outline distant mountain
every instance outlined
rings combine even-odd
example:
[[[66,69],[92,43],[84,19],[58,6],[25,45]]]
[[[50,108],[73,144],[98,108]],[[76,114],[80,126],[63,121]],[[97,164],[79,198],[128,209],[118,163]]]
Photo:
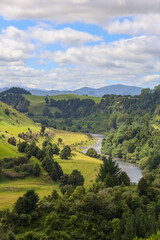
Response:
[[[5,91],[9,89],[10,88],[4,87],[6,88],[0,88],[0,93]]]
[[[140,94],[142,89],[141,87],[129,86],[124,85],[120,84],[116,84],[118,85],[112,85],[99,88],[96,89],[94,88],[85,87],[71,91],[66,91],[52,90],[48,91],[46,90],[32,89],[28,89],[31,93],[32,95],[43,96],[49,95],[50,96],[66,94],[86,95],[91,96],[97,97],[101,97],[106,94],[123,95],[132,95],[130,96],[138,95]]]

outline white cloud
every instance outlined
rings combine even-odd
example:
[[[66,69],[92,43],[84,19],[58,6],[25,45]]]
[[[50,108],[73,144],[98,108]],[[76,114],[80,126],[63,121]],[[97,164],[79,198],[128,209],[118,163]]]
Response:
[[[77,21],[89,23],[95,23],[100,24],[105,23],[107,19],[115,18],[116,17],[131,16],[139,14],[148,14],[150,13],[155,14],[160,12],[160,0],[124,0],[114,0],[110,1],[102,0],[49,0],[42,1],[36,0],[25,0],[21,1],[13,0],[0,0],[0,13],[4,18],[11,19],[23,19],[50,20],[56,22],[73,22]]]
[[[101,41],[102,39],[102,37],[92,35],[86,32],[77,31],[73,29],[69,28],[65,28],[60,30],[52,29],[53,28],[46,29],[39,26],[34,27],[30,28],[29,29],[28,35],[29,34],[31,38],[39,40],[44,43],[48,44],[52,44],[58,42],[59,42],[63,45],[81,45],[86,42],[94,42]]]
[[[149,14],[147,15],[139,15],[135,16],[132,18],[131,19],[125,18],[122,20],[116,19],[108,21],[105,27],[106,30],[111,34],[128,34],[133,35],[142,34],[153,35],[160,35],[160,15],[158,14],[152,15],[154,14]]]
[[[19,62],[33,56],[32,55],[31,53],[32,53],[34,49],[35,48],[33,44],[25,39],[19,36],[21,32],[17,29],[12,27],[11,29],[10,27],[10,33],[7,28],[6,32],[4,29],[2,32],[2,34],[0,34],[0,62]]]
[[[47,51],[41,56],[44,58],[49,58],[57,63],[62,66],[69,64],[85,64],[102,67],[113,66],[118,67],[124,67],[123,64],[128,64],[129,62],[133,64],[143,64],[155,61],[159,61],[160,47],[159,43],[160,37],[152,36],[148,37],[144,36],[136,37],[126,40],[122,39],[109,44],[102,43],[101,45],[89,46],[83,46],[78,48],[74,47],[69,48],[65,51],[59,51],[53,52]]]

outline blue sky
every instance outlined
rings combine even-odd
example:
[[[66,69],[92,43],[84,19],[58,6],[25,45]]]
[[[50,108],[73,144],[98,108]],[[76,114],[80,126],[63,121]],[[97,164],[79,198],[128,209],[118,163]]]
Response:
[[[132,85],[152,88],[160,83],[160,0],[115,0],[111,1],[101,0],[47,0],[43,1],[37,0],[25,0],[21,1],[15,0],[1,0],[0,5],[0,88],[4,87],[17,86],[33,88],[65,90],[81,88],[85,86],[98,88],[104,86],[114,84],[119,84]]]

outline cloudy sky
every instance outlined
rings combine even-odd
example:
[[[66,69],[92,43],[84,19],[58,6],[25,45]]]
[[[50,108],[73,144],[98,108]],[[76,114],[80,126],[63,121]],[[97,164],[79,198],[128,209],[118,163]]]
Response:
[[[139,86],[152,88],[160,83],[160,0],[57,0],[0,0],[0,88],[4,87],[15,86],[44,89],[56,89],[61,90],[76,89],[84,86],[97,88],[102,86],[121,83],[122,84]]]

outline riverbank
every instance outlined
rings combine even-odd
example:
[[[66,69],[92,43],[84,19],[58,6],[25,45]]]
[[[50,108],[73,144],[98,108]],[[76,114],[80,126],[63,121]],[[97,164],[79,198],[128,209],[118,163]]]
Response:
[[[134,183],[138,183],[141,178],[143,177],[142,172],[142,170],[136,165],[135,164],[124,161],[121,159],[120,159],[113,157],[113,158],[118,164],[121,169],[127,173],[130,178],[131,182]],[[96,134],[91,134],[96,141],[92,144],[88,146],[86,146],[81,148],[83,153],[85,154],[89,148],[94,148],[96,150],[98,154],[101,154],[101,149],[102,141],[105,136],[104,135]],[[104,156],[108,157],[107,155]]]

